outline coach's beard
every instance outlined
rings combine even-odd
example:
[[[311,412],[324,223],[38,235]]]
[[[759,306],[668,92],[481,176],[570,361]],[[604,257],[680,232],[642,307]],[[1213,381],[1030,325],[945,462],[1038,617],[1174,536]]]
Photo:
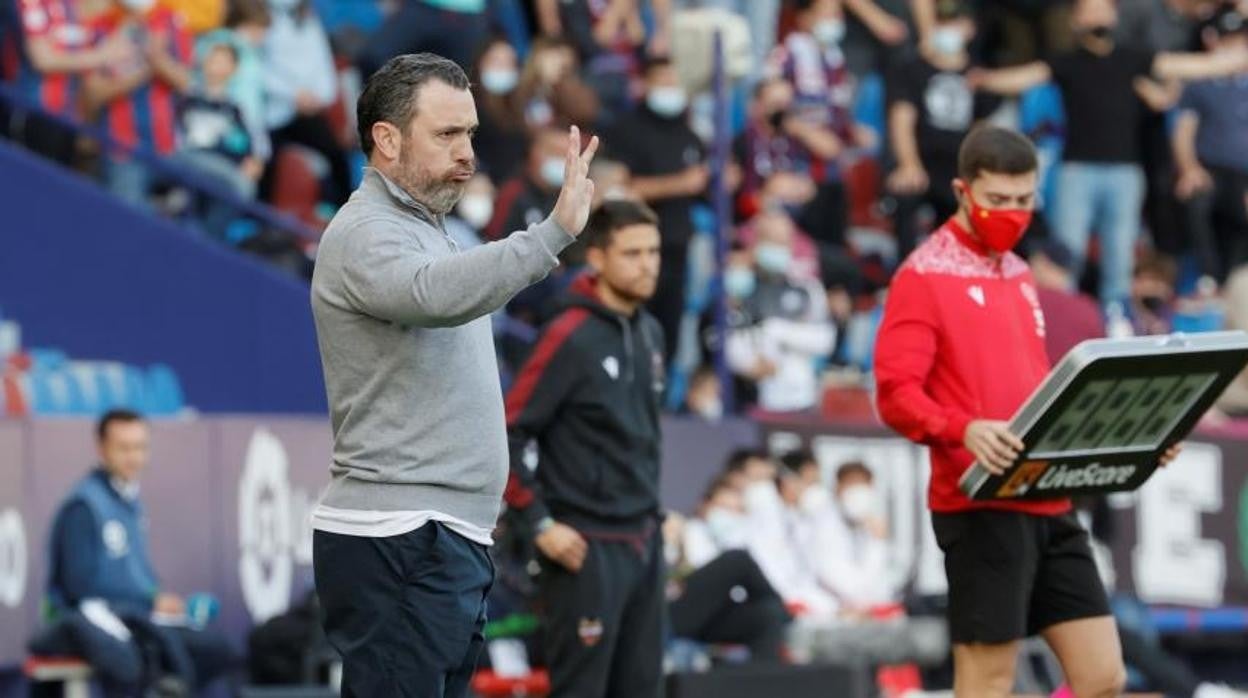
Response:
[[[474,172],[473,168],[464,169],[454,168],[440,176],[435,175],[422,167],[414,166],[404,158],[400,163],[400,168],[404,174],[400,186],[434,215],[444,215],[450,212],[462,196],[468,181],[457,181],[455,177],[471,176]]]

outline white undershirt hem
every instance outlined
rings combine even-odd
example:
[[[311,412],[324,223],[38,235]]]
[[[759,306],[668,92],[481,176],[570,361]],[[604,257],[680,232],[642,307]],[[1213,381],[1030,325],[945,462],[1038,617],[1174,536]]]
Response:
[[[366,511],[341,509],[318,504],[311,514],[312,529],[341,535],[380,538],[407,534],[435,520],[457,534],[482,545],[492,546],[492,530],[480,527],[444,513],[430,510],[410,511]]]

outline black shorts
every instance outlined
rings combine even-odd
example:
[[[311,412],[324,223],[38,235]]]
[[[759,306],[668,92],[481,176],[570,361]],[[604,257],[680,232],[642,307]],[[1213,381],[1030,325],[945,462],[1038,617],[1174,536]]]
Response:
[[[1010,511],[978,510],[955,513],[932,513],[936,541],[944,553],[949,589],[948,622],[953,643],[1002,643],[1034,635],[1059,622],[1109,615],[1108,600],[1091,553],[1088,535],[1072,513],[1055,516],[1043,516]]]

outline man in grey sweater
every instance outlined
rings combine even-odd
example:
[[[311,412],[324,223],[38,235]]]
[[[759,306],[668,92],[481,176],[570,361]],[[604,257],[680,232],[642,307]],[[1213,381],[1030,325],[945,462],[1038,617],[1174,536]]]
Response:
[[[489,316],[522,289],[546,276],[586,223],[594,188],[586,173],[598,144],[594,137],[582,153],[577,127],[570,129],[562,190],[549,218],[496,242],[461,253],[445,231],[442,217],[455,206],[474,170],[473,136],[478,120],[467,77],[455,63],[431,54],[397,56],[369,78],[357,105],[359,138],[370,163],[362,184],[329,225],[319,247],[311,295],[334,433],[332,478],[313,514],[315,575],[328,638],[344,659],[343,697],[463,697],[483,641],[484,600],[494,576],[488,550],[508,470],[508,449],[501,392]]]

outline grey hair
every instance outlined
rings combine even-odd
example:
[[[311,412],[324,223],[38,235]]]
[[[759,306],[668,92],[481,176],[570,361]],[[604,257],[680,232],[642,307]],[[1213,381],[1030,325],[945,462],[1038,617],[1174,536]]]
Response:
[[[403,54],[391,59],[369,77],[357,103],[358,132],[362,149],[366,156],[371,156],[374,144],[372,130],[373,124],[384,121],[405,129],[415,114],[419,90],[428,81],[437,80],[457,89],[468,89],[470,84],[468,77],[459,65],[441,56],[430,53]]]

